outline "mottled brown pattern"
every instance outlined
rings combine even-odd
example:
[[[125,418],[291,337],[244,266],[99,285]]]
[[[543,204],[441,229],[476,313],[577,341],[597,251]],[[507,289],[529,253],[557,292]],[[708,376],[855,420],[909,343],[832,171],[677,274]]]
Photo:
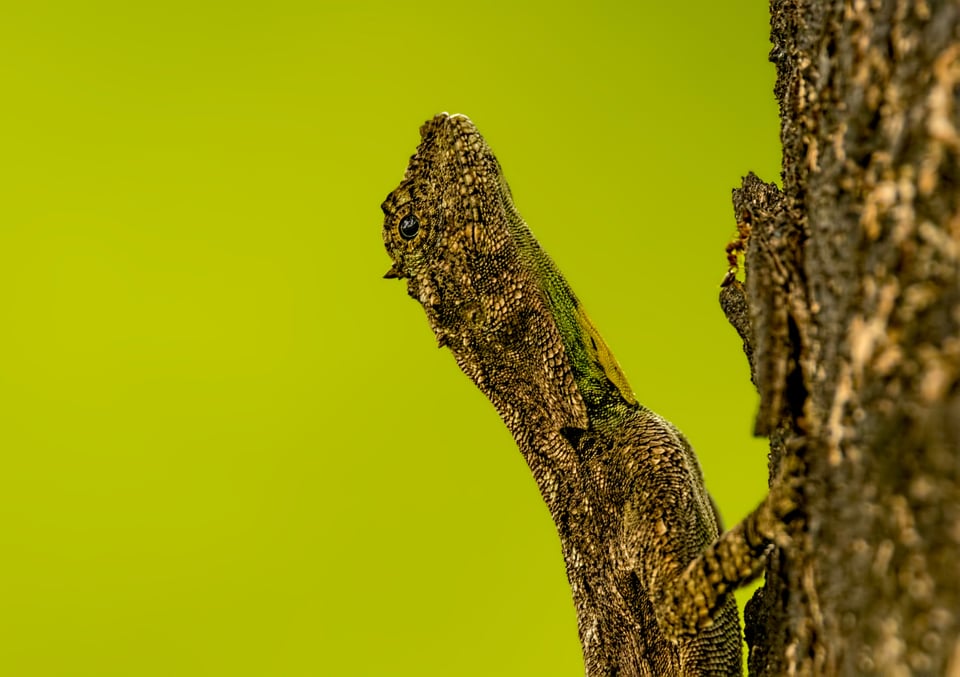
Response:
[[[420,144],[400,185],[384,201],[384,241],[394,264],[386,276],[407,279],[409,294],[421,303],[441,346],[449,347],[461,368],[493,402],[527,461],[557,526],[578,616],[587,675],[741,674],[741,642],[735,602],[728,591],[757,574],[780,519],[793,508],[790,497],[778,495],[718,541],[718,521],[691,446],[671,424],[637,403],[625,379],[572,292],[518,215],[496,159],[468,117],[442,114],[423,124]]]

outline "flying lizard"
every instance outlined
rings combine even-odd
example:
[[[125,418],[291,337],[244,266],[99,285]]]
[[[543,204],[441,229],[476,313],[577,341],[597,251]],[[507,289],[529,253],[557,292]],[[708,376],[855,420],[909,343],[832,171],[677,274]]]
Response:
[[[535,239],[518,212],[496,157],[468,117],[443,113],[427,121],[420,129],[421,140],[400,184],[384,201],[383,239],[393,264],[385,277],[406,279],[408,293],[422,305],[439,345],[449,348],[461,369],[491,401],[512,434],[533,475],[556,526],[577,613],[579,633],[587,675],[741,675],[741,630],[732,590],[758,573],[773,534],[769,524],[778,519],[769,504],[720,538],[720,523],[692,446],[672,424],[638,402],[619,365],[555,264]]]

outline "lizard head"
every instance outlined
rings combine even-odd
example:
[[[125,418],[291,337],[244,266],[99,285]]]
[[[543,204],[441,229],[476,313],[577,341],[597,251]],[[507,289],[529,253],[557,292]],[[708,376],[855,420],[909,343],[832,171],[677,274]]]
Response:
[[[502,283],[509,284],[509,267],[513,254],[507,222],[514,209],[496,159],[472,122],[465,116],[442,113],[423,124],[420,130],[421,142],[406,171],[402,182],[381,205],[384,213],[383,239],[394,264],[385,277],[408,279],[408,293],[425,307],[431,326],[442,345],[459,335],[471,332],[488,317],[492,298],[503,295],[495,279],[503,275]]]
[[[562,401],[566,410],[581,410],[585,401],[599,406],[636,402],[622,372],[554,263],[541,248],[518,213],[496,157],[468,117],[443,113],[427,121],[420,129],[421,141],[400,184],[381,205],[384,213],[383,239],[393,264],[385,277],[407,279],[409,294],[421,303],[440,345],[449,345],[462,369],[492,398],[499,399],[538,382],[544,386],[528,397]]]

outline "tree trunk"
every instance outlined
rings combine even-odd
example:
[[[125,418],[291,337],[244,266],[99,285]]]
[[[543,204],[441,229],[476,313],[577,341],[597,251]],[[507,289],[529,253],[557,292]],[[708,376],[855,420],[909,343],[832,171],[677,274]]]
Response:
[[[749,318],[753,376],[762,396],[756,431],[771,437],[771,477],[786,454],[796,454],[806,469],[803,494],[805,513],[789,544],[769,556],[765,585],[748,604],[746,617],[751,675],[811,674],[960,675],[960,274],[960,100],[960,3],[941,0],[771,0],[773,60],[777,66],[783,152],[782,191],[750,175],[734,194],[736,213],[745,241],[745,289]]]

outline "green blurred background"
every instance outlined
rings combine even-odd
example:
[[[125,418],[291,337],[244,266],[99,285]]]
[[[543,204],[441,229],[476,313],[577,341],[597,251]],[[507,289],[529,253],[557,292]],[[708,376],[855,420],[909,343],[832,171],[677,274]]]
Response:
[[[687,3],[307,3],[7,3],[0,14],[0,463],[0,675],[582,675],[575,617],[552,524],[520,455],[492,407],[436,345],[421,310],[399,283],[380,279],[390,264],[382,246],[380,202],[399,182],[424,120],[440,110],[469,113],[499,156],[524,217],[576,289],[644,402],[679,425],[693,441],[728,525],[745,516],[765,490],[765,446],[749,436],[756,403],[739,343],[716,304],[726,242],[735,230],[729,192],[749,169],[776,179],[780,160],[765,2]]]

